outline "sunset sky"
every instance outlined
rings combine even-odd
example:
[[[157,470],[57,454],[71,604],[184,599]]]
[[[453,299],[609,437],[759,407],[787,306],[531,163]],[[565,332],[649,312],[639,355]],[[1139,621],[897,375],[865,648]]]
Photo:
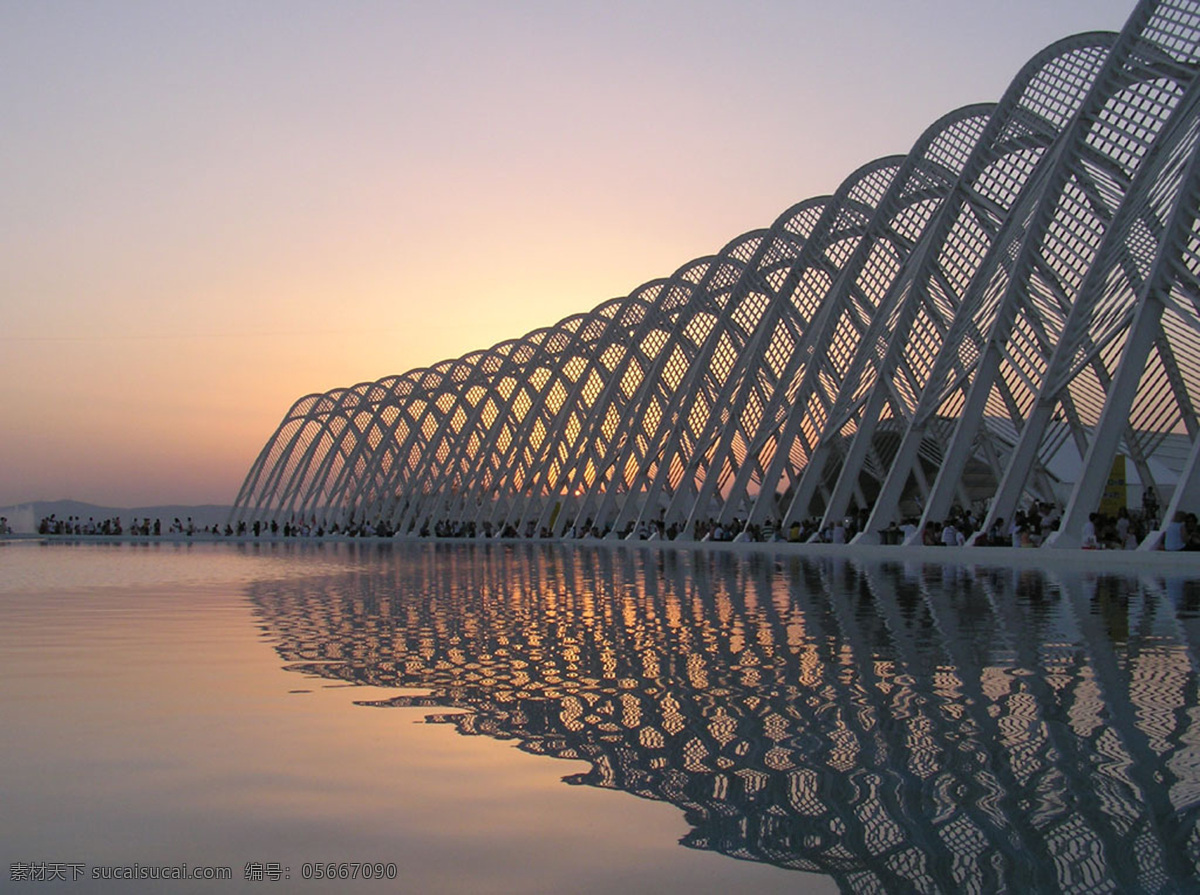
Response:
[[[931,122],[959,105],[997,99],[1025,60],[1052,41],[1083,30],[1119,30],[1134,5],[1128,0],[941,0],[937,2],[720,0],[613,2],[304,2],[300,0],[93,2],[0,2],[0,488],[0,504],[68,498],[121,507],[161,503],[230,503],[255,456],[296,397],[420,367],[516,336],[625,293],[772,220],[798,200],[832,192],[858,165],[906,150]]]

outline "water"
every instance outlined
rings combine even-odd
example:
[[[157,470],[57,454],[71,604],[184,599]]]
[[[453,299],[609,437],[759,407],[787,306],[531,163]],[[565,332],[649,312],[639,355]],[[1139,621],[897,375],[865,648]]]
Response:
[[[330,891],[329,881],[304,880],[331,862],[396,877],[339,882],[342,891],[581,892],[1189,891],[1200,888],[1200,756],[1196,652],[1200,583],[1184,578],[1102,576],[701,553],[525,545],[53,545],[0,545],[0,842],[6,891],[160,891],[163,882],[96,879],[111,867],[230,867],[230,880],[171,882],[170,891]],[[78,881],[20,882],[11,877],[49,867]]]

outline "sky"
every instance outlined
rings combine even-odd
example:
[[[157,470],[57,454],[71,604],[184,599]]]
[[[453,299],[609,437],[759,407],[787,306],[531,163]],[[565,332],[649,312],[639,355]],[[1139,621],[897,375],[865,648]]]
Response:
[[[1134,4],[1109,0],[840,0],[666,0],[539,2],[233,0],[120,2],[0,0],[0,505],[70,498],[113,507],[232,502],[251,464],[296,398],[429,365],[513,338],[623,295],[770,222],[800,200],[832,193],[859,165],[907,151],[926,127],[959,105],[998,100],[1024,61],[1053,41],[1080,31],[1121,29]]]

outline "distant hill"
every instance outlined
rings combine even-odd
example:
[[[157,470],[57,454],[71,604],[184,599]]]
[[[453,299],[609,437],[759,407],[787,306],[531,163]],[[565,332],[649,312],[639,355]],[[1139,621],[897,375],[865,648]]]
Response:
[[[29,533],[36,532],[39,521],[52,515],[61,520],[74,516],[86,521],[92,517],[98,522],[116,517],[127,527],[133,519],[161,520],[164,533],[176,516],[185,523],[189,516],[199,529],[207,525],[224,525],[233,507],[220,505],[170,505],[123,508],[101,506],[74,500],[39,501],[0,508],[0,516],[7,517],[9,526],[18,533]]]

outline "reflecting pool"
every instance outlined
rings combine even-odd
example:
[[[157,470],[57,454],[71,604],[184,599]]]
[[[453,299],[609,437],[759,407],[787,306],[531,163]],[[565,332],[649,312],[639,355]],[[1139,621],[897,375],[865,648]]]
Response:
[[[1200,887],[1200,756],[1196,652],[1200,583],[1187,576],[1127,576],[708,552],[515,544],[40,545],[0,545],[0,825],[7,891],[132,891],[135,884],[101,879],[98,868],[160,865],[231,868],[230,880],[175,882],[175,891],[329,891],[324,868],[370,864],[386,877],[339,882],[339,891],[529,891],[1160,892]],[[22,882],[12,875],[62,867],[78,881]]]

